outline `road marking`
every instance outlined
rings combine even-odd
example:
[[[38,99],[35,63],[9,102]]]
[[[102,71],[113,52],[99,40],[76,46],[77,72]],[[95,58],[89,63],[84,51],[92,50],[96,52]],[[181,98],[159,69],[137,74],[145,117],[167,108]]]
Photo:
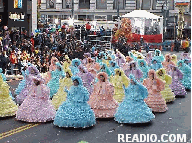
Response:
[[[7,132],[1,133],[0,135],[0,139],[3,139],[4,138],[15,134],[26,130],[39,125],[39,123],[35,124],[30,124],[23,126],[17,128],[9,131]]]

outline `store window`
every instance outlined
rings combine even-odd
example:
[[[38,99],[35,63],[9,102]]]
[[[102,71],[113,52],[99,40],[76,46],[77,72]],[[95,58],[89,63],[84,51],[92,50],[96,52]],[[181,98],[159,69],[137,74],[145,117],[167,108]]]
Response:
[[[78,15],[78,20],[80,20],[85,21],[86,19],[86,15]]]
[[[107,0],[96,0],[96,9],[107,9]]]
[[[118,8],[118,4],[119,4],[119,8],[120,10],[125,9],[125,6],[126,0],[114,0],[113,3],[113,9],[117,9]]]
[[[142,10],[150,10],[151,8],[151,0],[142,0]]]
[[[79,9],[90,9],[90,0],[79,0]]]
[[[54,0],[47,0],[47,7],[48,9],[52,9],[56,8],[56,1]]]

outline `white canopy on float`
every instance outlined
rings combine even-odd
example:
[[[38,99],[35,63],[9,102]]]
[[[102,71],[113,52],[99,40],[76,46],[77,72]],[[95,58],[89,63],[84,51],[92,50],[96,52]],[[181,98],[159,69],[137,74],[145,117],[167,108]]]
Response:
[[[150,19],[154,19],[163,18],[161,17],[156,15],[145,10],[135,10],[133,11],[122,16],[122,17],[126,18],[125,17],[129,18],[133,17],[134,18],[143,18]]]
[[[133,24],[133,30],[135,26],[136,27],[140,27],[140,34],[143,35],[144,35],[145,31],[145,26],[147,25],[146,21],[151,20],[152,22],[151,24],[153,25],[153,21],[159,21],[159,26],[160,30],[159,28],[161,34],[163,34],[163,18],[162,16],[158,16],[145,10],[135,10],[122,16],[120,17],[125,18],[130,18],[131,20],[132,26]]]

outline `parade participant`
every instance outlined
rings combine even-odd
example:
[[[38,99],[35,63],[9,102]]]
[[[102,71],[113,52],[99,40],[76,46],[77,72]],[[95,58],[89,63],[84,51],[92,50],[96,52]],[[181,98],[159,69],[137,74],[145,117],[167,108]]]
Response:
[[[152,112],[152,111],[147,105],[144,101],[145,98],[147,98],[148,92],[146,88],[135,79],[134,75],[131,74],[129,77],[131,83],[130,84],[128,87],[129,88],[124,88],[125,92],[125,97],[122,103],[121,102],[118,108],[117,107],[117,111],[115,114],[115,119],[113,119],[119,123],[143,123],[150,122],[153,118],[154,120],[155,116]]]
[[[172,89],[168,86],[170,86],[172,82],[172,77],[167,74],[166,73],[165,69],[163,68],[159,69],[157,72],[156,70],[157,77],[165,82],[165,89],[160,92],[165,100],[166,102],[170,102],[175,100],[175,96],[173,92],[172,93]]]
[[[164,56],[162,55],[160,50],[156,49],[155,52],[154,58],[156,58],[159,62],[163,62],[164,60]]]
[[[84,55],[84,59],[81,61],[83,65],[87,65],[88,62],[88,58],[92,56],[91,55],[90,53],[84,53],[83,57]]]
[[[136,63],[137,62],[133,61],[129,63],[129,67],[126,71],[125,69],[125,74],[128,78],[130,74],[133,74],[138,81],[140,81],[140,78],[144,77],[143,76],[143,74],[141,70],[136,67]]]
[[[115,61],[110,61],[110,67],[109,68],[112,73],[113,77],[115,74],[115,69],[119,69],[119,67]]]
[[[25,99],[19,108],[16,114],[16,119],[19,120],[27,122],[45,122],[53,120],[55,116],[56,112],[54,108],[49,99],[49,95],[50,91],[48,87],[44,84],[44,79],[43,81],[42,77],[32,77],[32,86],[30,87],[28,96]]]
[[[175,65],[174,62],[171,61],[171,55],[170,54],[166,54],[165,56],[165,60],[166,61],[162,62],[162,64],[166,71],[166,73],[169,73],[170,69],[171,70],[170,66],[173,65]]]
[[[22,67],[21,71],[23,78],[22,82],[21,80],[18,86],[15,91],[15,94],[18,95],[19,95],[21,91],[25,88],[26,84],[26,77],[29,73],[28,69],[27,71],[27,66],[23,67]]]
[[[2,68],[0,68],[0,76],[2,76],[4,82],[6,82],[7,78],[6,78],[5,74],[1,73],[3,72]],[[10,97],[14,100],[15,99],[12,95],[11,91],[9,91],[9,93]]]
[[[29,72],[30,73],[26,75],[26,81],[25,88],[21,91],[19,95],[16,96],[16,100],[18,104],[21,104],[28,95],[29,91],[30,87],[31,89],[32,84],[33,80],[32,82],[32,77],[34,76],[38,77],[40,76],[40,72],[38,70],[34,65],[30,65],[27,69]]]
[[[99,66],[101,67],[99,71],[99,72],[103,72],[107,73],[108,77],[110,77],[112,73],[110,69],[109,69],[105,63],[103,63]]]
[[[119,103],[122,102],[123,98],[124,98],[125,94],[124,95],[123,84],[126,88],[129,84],[129,80],[125,74],[124,74],[123,70],[119,69],[115,69],[115,75],[111,77],[111,78],[110,80],[114,87],[115,91],[114,99]]]
[[[147,53],[145,60],[146,60],[148,66],[150,66],[152,62],[153,57],[152,59],[152,53]]]
[[[121,69],[122,67],[123,71],[127,70],[129,67],[129,63],[133,61],[133,58],[129,57],[131,56],[127,56],[125,57],[126,61],[123,65],[122,63]]]
[[[191,69],[191,63],[189,59],[184,59],[184,63],[190,67]]]
[[[96,69],[94,70],[99,71],[100,67],[100,65],[99,64],[95,62],[95,60],[89,57],[87,60],[88,61],[86,67],[89,71],[90,68]]]
[[[116,108],[118,107],[118,103],[113,99],[114,92],[114,88],[110,82],[108,81],[108,77],[106,73],[105,72],[101,72],[97,75],[98,81],[94,86],[94,89],[92,94],[90,95],[90,99],[88,103],[89,103],[91,107],[94,111],[96,118],[110,118],[114,117],[115,111],[116,113]]]
[[[65,62],[64,62],[62,67],[65,72],[66,72],[66,70],[70,67],[71,63],[71,61],[68,56],[69,55],[65,55]]]
[[[66,77],[62,79],[60,79],[60,85],[57,93],[53,96],[52,103],[54,106],[56,110],[57,110],[62,103],[66,100],[67,94],[64,90],[64,86],[65,87],[68,89],[73,85],[72,78],[71,80],[72,74],[72,73],[70,69],[69,68],[65,70],[66,72]]]
[[[189,53],[183,53],[185,52],[181,53],[180,57],[180,61],[181,60],[187,59],[190,60],[191,63],[191,59],[189,55],[187,54]]]
[[[66,127],[83,128],[92,126],[96,124],[95,116],[93,111],[87,102],[89,99],[89,93],[87,89],[83,86],[83,83],[80,77],[74,76],[76,77],[72,77],[73,82],[73,86],[71,86],[70,90],[65,90],[67,93],[67,99],[59,108],[56,114],[53,124],[60,127]]]
[[[143,75],[143,76],[144,77],[140,78],[140,82],[143,83],[143,80],[147,78],[148,76],[149,67],[147,65],[146,61],[143,59],[139,59],[138,62],[138,66],[141,71],[142,71]]]
[[[17,110],[18,110],[18,106],[15,103],[11,98],[9,94],[9,86],[5,81],[4,83],[3,78],[1,74],[0,77],[0,117],[13,116],[15,115]]]
[[[150,69],[152,69],[156,71],[161,68],[163,67],[160,61],[154,57],[151,62]]]
[[[95,79],[93,75],[89,72],[88,71],[83,65],[81,65],[78,67],[80,72],[76,75],[78,76],[82,79],[83,83],[83,86],[86,87],[89,92],[89,94],[91,94],[93,90],[92,82],[94,82],[94,78]]]
[[[179,69],[179,71],[180,69],[183,74],[182,84],[185,88],[190,90],[191,88],[191,68],[187,65],[185,64],[183,60],[179,60],[177,64]]]
[[[160,92],[164,90],[165,86],[165,84],[161,79],[157,78],[155,70],[151,69],[153,70],[149,70],[148,75],[149,78],[148,78],[143,81],[143,85],[148,89],[148,97],[145,99],[144,100],[148,106],[153,110],[151,111],[158,112],[165,112],[169,109],[168,108],[166,104],[165,100],[162,96]]]
[[[171,60],[176,66],[177,62],[177,55],[173,54],[171,57]]]
[[[57,68],[56,63],[60,61],[54,56],[51,58],[51,65],[49,66],[49,70],[45,76],[44,74],[45,80],[46,84],[47,83],[51,80],[52,76],[51,77],[51,72],[56,70]]]
[[[178,69],[179,68],[175,66],[171,66],[170,76],[172,77],[172,84],[170,86],[172,90],[176,96],[185,96],[187,93],[185,89],[185,88],[180,81],[182,81],[183,77],[183,73]]]
[[[117,50],[116,57],[116,62],[119,67],[121,67],[123,63],[127,62],[125,60],[125,59],[124,55]]]
[[[137,57],[135,57],[135,56],[132,52],[128,52],[128,55],[135,61],[137,61]],[[134,51],[133,50],[133,52],[134,52]]]
[[[65,74],[60,63],[58,61],[55,65],[58,67],[54,70],[50,71],[51,73],[51,79],[47,84],[47,85],[50,89],[50,98],[52,99],[55,93],[56,94],[58,92],[59,86],[60,85],[59,81],[61,77],[64,78],[65,76]]]
[[[78,67],[81,63],[81,61],[77,58],[76,58],[72,60],[72,65],[68,68],[70,68],[73,75],[77,75],[75,74],[79,73],[79,68]]]

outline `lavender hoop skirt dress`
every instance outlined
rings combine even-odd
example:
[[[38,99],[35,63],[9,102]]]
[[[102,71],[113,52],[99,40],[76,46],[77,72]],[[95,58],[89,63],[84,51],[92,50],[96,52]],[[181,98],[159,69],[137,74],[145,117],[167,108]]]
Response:
[[[30,90],[30,95],[28,95],[19,108],[16,114],[16,119],[19,120],[29,122],[44,122],[54,120],[54,119],[56,112],[54,108],[49,99],[49,88],[45,85],[41,85],[34,87],[33,85],[32,89],[33,88],[31,92]]]

